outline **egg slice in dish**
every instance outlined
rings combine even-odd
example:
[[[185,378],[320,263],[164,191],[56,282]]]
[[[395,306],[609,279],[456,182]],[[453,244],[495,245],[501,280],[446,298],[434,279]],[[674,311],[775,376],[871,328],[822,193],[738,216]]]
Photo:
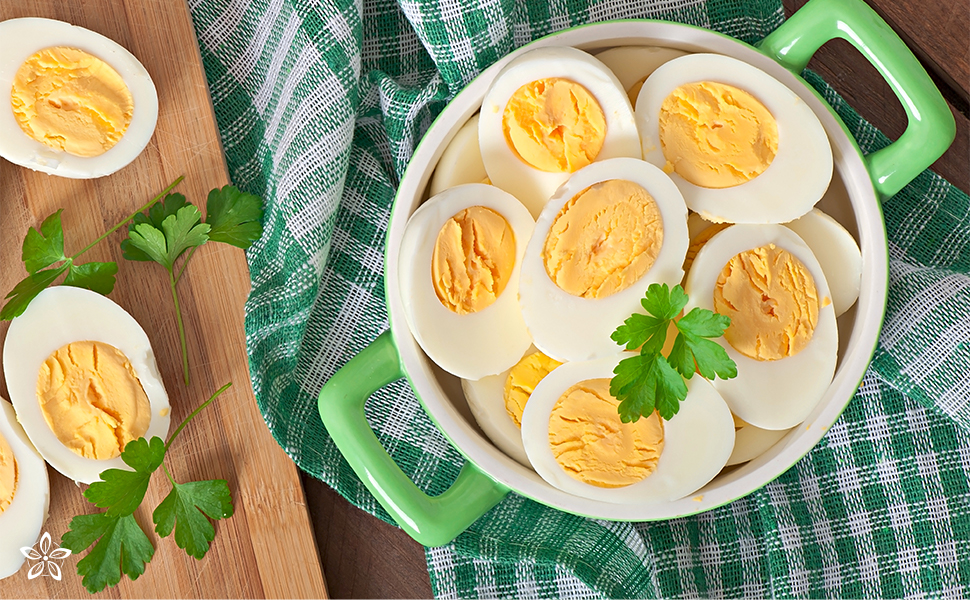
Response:
[[[715,54],[694,54],[671,60],[655,70],[645,82],[636,102],[636,116],[644,159],[666,170],[681,190],[689,208],[712,222],[751,223],[783,223],[807,213],[822,197],[831,181],[834,165],[831,147],[822,125],[808,105],[783,84],[761,70],[737,59]]]
[[[614,330],[635,312],[643,312],[640,302],[651,283],[679,284],[683,276],[682,267],[688,244],[686,207],[678,189],[660,169],[639,159],[618,158],[593,163],[573,175],[554,195],[541,213],[523,259],[519,289],[519,297],[523,316],[537,348],[560,362],[595,359],[615,354],[622,349],[610,337]]]
[[[134,160],[146,147],[154,132],[158,113],[157,93],[151,78],[145,68],[129,51],[110,39],[95,32],[60,21],[40,18],[21,18],[0,22],[0,102],[10,108],[0,111],[0,156],[23,167],[68,178],[95,178],[114,173]]]
[[[595,53],[595,57],[606,65],[616,76],[627,93],[631,103],[635,106],[637,97],[642,86],[648,76],[661,65],[673,59],[685,56],[687,52],[669,48],[652,46],[620,46]]]
[[[5,399],[0,398],[0,541],[0,580],[19,571],[26,557],[19,549],[32,546],[38,538],[48,514],[49,502],[49,481],[45,462],[33,446],[18,422],[14,409]]]
[[[100,478],[100,473],[109,468],[129,469],[119,456],[125,445],[136,438],[167,437],[170,423],[170,405],[148,337],[135,319],[115,302],[92,291],[68,286],[59,286],[44,290],[31,303],[22,315],[13,319],[8,330],[3,351],[3,366],[9,392],[19,420],[34,446],[49,464],[64,475],[80,483],[90,483]]]
[[[539,382],[526,405],[522,420],[522,440],[529,459],[539,475],[556,488],[581,497],[613,503],[659,503],[679,499],[700,489],[721,471],[732,451],[735,433],[731,412],[710,383],[697,375],[687,382],[688,395],[671,421],[662,420],[655,412],[632,423],[622,423],[617,411],[618,401],[609,394],[609,382],[619,361],[631,353],[594,361],[567,363],[553,371]]]
[[[744,463],[760,456],[782,439],[790,430],[786,429],[780,430],[771,430],[763,429],[736,419],[735,436],[735,444],[732,453],[727,462],[726,466]]]
[[[803,239],[813,251],[821,266],[831,290],[836,317],[842,315],[855,303],[860,294],[863,262],[860,248],[854,237],[837,220],[816,208],[801,217],[785,224]]]
[[[462,388],[470,409],[480,427],[498,448],[523,465],[531,467],[522,442],[521,425],[522,414],[530,396],[539,382],[561,364],[540,352],[533,345],[512,368],[497,375],[488,376],[475,381],[462,379]]]
[[[430,184],[429,194],[433,196],[449,188],[468,183],[489,183],[481,155],[478,136],[478,127],[479,115],[472,116],[459,130],[443,152],[434,170]]]
[[[445,190],[421,205],[409,219],[402,239],[399,263],[401,295],[410,332],[429,358],[446,371],[461,378],[475,380],[510,369],[532,343],[517,301],[520,266],[526,243],[533,231],[534,221],[526,208],[511,195],[491,185],[465,184]]]
[[[483,101],[479,122],[479,139],[482,158],[491,183],[517,197],[536,218],[554,191],[574,172],[595,161],[618,157],[640,158],[639,138],[630,101],[615,75],[602,63],[587,53],[571,47],[544,47],[525,52],[511,61],[494,80]]]
[[[799,235],[812,251],[821,266],[832,295],[832,301],[837,317],[846,312],[857,301],[861,287],[862,263],[861,251],[854,237],[835,219],[817,208],[815,208],[801,217],[784,225]],[[712,223],[703,219],[695,213],[691,213],[688,218],[688,228],[691,238],[685,270],[689,270],[689,265],[700,248],[715,234],[730,226],[725,223]]]
[[[715,339],[737,364],[738,376],[730,380],[714,379],[713,384],[738,418],[763,429],[788,429],[803,421],[818,404],[831,382],[837,361],[838,335],[834,310],[825,276],[810,248],[791,230],[781,225],[733,225],[715,235],[699,250],[687,276],[685,290],[690,297],[684,312],[698,307],[729,316],[732,320],[723,337]]]

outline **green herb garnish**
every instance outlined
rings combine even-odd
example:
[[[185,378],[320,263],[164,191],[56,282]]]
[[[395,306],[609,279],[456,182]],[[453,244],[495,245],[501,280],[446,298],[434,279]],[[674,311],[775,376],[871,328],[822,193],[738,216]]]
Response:
[[[697,372],[707,379],[729,379],[737,376],[737,366],[720,345],[710,339],[720,337],[731,323],[729,317],[696,307],[679,319],[675,320],[687,304],[688,296],[679,284],[672,288],[656,283],[650,285],[641,304],[648,314],[634,314],[615,330],[610,338],[629,351],[639,349],[639,354],[619,361],[611,380],[610,393],[620,401],[618,409],[622,422],[633,422],[657,410],[663,419],[669,420],[679,411],[680,403],[688,396],[684,378],[689,379]],[[664,357],[662,353],[671,320],[675,322],[678,332],[668,356]]]
[[[61,218],[62,209],[44,219],[39,229],[29,229],[25,237],[22,248],[22,260],[28,276],[16,285],[6,296],[7,301],[0,312],[0,320],[10,320],[23,314],[30,302],[41,292],[66,273],[64,284],[88,289],[106,295],[113,290],[118,266],[113,262],[100,262],[78,263],[78,258],[167,194],[184,178],[180,177],[155,198],[76,253],[66,257],[64,245],[65,239]]]
[[[243,192],[231,185],[209,191],[204,222],[201,212],[181,194],[170,194],[150,207],[147,214],[139,213],[133,219],[129,227],[129,237],[120,243],[124,257],[129,260],[155,262],[163,266],[168,273],[171,292],[175,307],[177,325],[180,339],[184,382],[189,384],[189,373],[186,336],[176,287],[196,249],[209,241],[224,243],[246,250],[262,235],[261,219],[263,215],[262,201],[259,197]],[[175,263],[188,251],[178,270]]]
[[[108,469],[101,473],[101,480],[91,484],[83,495],[96,506],[107,509],[104,513],[74,516],[60,544],[76,554],[91,548],[87,555],[77,563],[77,569],[83,584],[91,594],[120,583],[122,573],[134,580],[144,573],[146,565],[153,558],[155,548],[133,515],[144,499],[152,475],[161,466],[172,485],[172,491],[155,509],[152,516],[156,533],[161,537],[168,537],[174,528],[176,544],[196,559],[201,559],[209,549],[215,531],[210,519],[216,520],[232,517],[233,511],[230,491],[226,480],[210,480],[178,484],[164,465],[165,453],[186,424],[230,387],[228,382],[186,418],[164,443],[159,437],[129,441],[121,455],[122,460],[134,470]]]

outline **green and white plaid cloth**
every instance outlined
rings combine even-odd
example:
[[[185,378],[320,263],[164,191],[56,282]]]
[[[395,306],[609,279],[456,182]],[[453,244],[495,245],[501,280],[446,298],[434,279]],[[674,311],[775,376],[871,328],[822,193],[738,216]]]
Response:
[[[617,18],[658,17],[708,27],[754,43],[784,21],[780,0],[189,0],[233,182],[267,199],[266,234],[248,254],[253,291],[246,307],[246,329],[254,390],[270,431],[298,465],[371,514],[389,519],[334,447],[317,414],[316,397],[325,380],[388,327],[383,292],[383,244],[396,185],[420,137],[447,102],[478,73],[510,51],[542,35],[574,25]],[[426,551],[433,590],[438,597],[807,597],[967,597],[970,585],[970,199],[938,176],[928,171],[884,205],[890,241],[891,270],[888,314],[877,354],[855,398],[821,443],[783,476],[752,495],[703,515],[658,523],[630,524],[589,520],[553,510],[512,494],[450,545]],[[434,495],[449,487],[463,461],[433,425],[404,381],[378,392],[367,404],[366,415],[386,449],[421,488]],[[809,73],[807,78],[835,106],[866,153],[889,141],[848,107],[821,79]]]

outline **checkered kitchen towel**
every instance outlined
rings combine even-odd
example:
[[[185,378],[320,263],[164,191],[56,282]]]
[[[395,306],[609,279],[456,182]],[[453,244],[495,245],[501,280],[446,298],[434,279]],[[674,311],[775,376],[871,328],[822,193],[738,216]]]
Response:
[[[327,482],[355,504],[381,518],[388,518],[337,452],[317,417],[316,396],[324,381],[388,327],[383,294],[383,243],[396,185],[419,138],[448,100],[479,72],[510,51],[542,35],[577,24],[616,18],[653,17],[702,25],[754,43],[780,24],[784,14],[777,0],[190,0],[233,182],[268,199],[264,238],[248,253],[254,288],[245,313],[253,386],[270,431],[301,468]],[[552,510],[512,494],[449,546],[427,550],[432,586],[439,597],[839,596],[843,597],[970,596],[970,275],[970,204],[968,197],[928,171],[885,205],[892,263],[888,314],[880,347],[856,397],[817,448],[779,479],[748,497],[706,514],[662,523],[633,524],[593,521]],[[432,425],[404,381],[377,392],[365,411],[383,444],[420,487],[433,494],[448,488],[463,460]],[[817,77],[809,79],[839,111],[865,152],[884,146],[888,140],[858,116]]]

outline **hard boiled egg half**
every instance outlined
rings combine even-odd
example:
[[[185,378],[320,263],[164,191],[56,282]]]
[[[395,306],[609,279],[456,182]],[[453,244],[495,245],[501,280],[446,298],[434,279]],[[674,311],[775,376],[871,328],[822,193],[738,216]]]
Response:
[[[429,358],[446,371],[463,379],[475,380],[507,370],[519,360],[532,342],[518,305],[519,271],[525,248],[534,228],[534,220],[525,206],[508,193],[490,185],[471,183],[450,188],[434,196],[419,207],[409,219],[402,239],[399,258],[400,290],[409,330]]]
[[[128,50],[105,36],[61,21],[39,18],[21,18],[0,22],[0,105],[6,104],[7,108],[0,107],[0,156],[18,165],[58,176],[81,179],[101,177],[117,171],[131,162],[144,150],[154,132],[158,113],[157,93],[151,78],[145,68]]]
[[[548,202],[536,223],[534,233],[525,251],[519,286],[519,297],[523,316],[537,348],[560,362],[587,360],[614,355],[622,349],[610,337],[614,330],[635,312],[643,312],[640,302],[651,283],[679,284],[683,276],[683,264],[688,247],[687,210],[679,190],[659,168],[638,159],[617,158],[596,162],[573,174]]]
[[[522,417],[522,440],[529,459],[538,474],[557,489],[590,499],[615,503],[657,503],[676,500],[697,491],[717,475],[731,455],[735,439],[734,420],[725,402],[707,380],[697,376],[687,381],[688,393],[677,414],[669,421],[661,419],[655,412],[632,423],[622,423],[618,411],[618,401],[609,394],[609,384],[617,364],[631,353],[624,353],[606,359],[563,364],[539,382],[528,401]]]
[[[636,118],[642,142],[643,159],[665,169],[681,190],[689,208],[711,222],[752,223],[779,223],[793,220],[808,212],[823,196],[831,180],[834,167],[831,147],[822,125],[809,106],[790,89],[760,69],[736,59],[718,54],[694,54],[669,61],[655,70],[644,83],[636,103]]]
[[[45,462],[33,446],[18,422],[13,407],[4,399],[0,398],[0,579],[10,576],[19,570],[25,559],[19,548],[32,546],[37,540],[48,514],[49,502],[49,483]]]
[[[834,308],[825,275],[811,250],[800,237],[783,225],[733,225],[713,236],[697,253],[686,279],[685,290],[690,297],[684,312],[698,307],[729,316],[732,322],[723,336],[714,339],[737,365],[738,376],[729,380],[715,379],[712,383],[739,419],[763,429],[783,430],[802,422],[818,404],[831,382],[837,361],[838,333]]]
[[[3,366],[9,393],[20,423],[36,449],[52,467],[77,482],[90,483],[99,479],[102,472],[108,468],[129,469],[119,456],[127,443],[141,437],[167,437],[170,423],[170,405],[148,337],[135,319],[116,303],[92,291],[68,286],[44,289],[31,303],[22,315],[13,319],[9,327],[3,350]]]
[[[511,61],[497,76],[483,100],[479,121],[479,140],[482,159],[491,183],[517,197],[536,218],[554,191],[573,173],[595,161],[618,157],[640,158],[639,139],[630,101],[615,75],[602,63],[587,53],[571,47],[544,47],[525,52]]]

